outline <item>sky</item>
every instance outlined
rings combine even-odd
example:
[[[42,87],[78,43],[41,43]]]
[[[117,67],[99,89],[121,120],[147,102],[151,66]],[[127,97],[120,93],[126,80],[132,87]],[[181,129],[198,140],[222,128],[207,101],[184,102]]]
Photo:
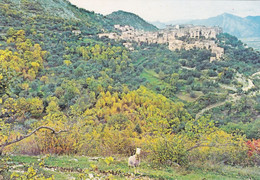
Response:
[[[105,15],[112,13],[113,11],[122,10],[134,13],[138,15],[147,21],[154,22],[154,21],[167,22],[175,20],[196,19],[203,19],[211,17],[225,13],[230,13],[238,16],[245,17],[249,15],[254,16],[260,15],[260,1],[253,1],[231,0],[227,1],[221,0],[222,1],[214,0],[68,0],[73,4],[79,7]]]

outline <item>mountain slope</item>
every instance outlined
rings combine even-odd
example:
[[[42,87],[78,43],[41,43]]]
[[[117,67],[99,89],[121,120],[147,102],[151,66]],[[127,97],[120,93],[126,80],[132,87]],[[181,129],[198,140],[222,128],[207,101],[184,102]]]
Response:
[[[112,23],[115,24],[125,25],[129,25],[135,28],[135,29],[147,31],[154,31],[158,29],[158,28],[151,24],[150,24],[138,16],[132,13],[127,12],[123,11],[120,10],[112,13],[106,16],[108,19],[112,20]]]
[[[37,16],[40,16],[48,18],[59,18],[68,20],[73,21],[80,21],[82,22],[89,27],[97,27],[101,29],[105,26],[110,29],[112,26],[108,20],[102,15],[80,8],[77,7],[66,0],[43,0],[45,1],[39,0],[0,0],[0,3],[7,8],[9,8],[5,11],[11,10],[16,11],[16,15],[18,13],[21,18],[29,18],[29,17],[33,18],[37,18]]]
[[[259,27],[260,27],[260,23],[259,19],[258,21],[253,19],[247,18],[241,18],[241,17],[230,14],[224,13],[224,14],[214,17],[202,20],[196,20],[190,21],[190,23],[198,25],[215,26],[219,26],[223,28],[223,31],[229,33],[238,37],[253,37],[260,36]]]
[[[218,46],[225,49],[225,54],[220,61],[210,61],[211,51],[207,49],[197,49],[169,51],[167,44],[132,43],[134,51],[125,48],[126,40],[115,40],[97,36],[102,31],[107,31],[113,28],[112,19],[73,6],[66,1],[56,0],[37,1],[29,0],[14,1],[2,0],[0,4],[0,145],[0,154],[2,158],[2,149],[27,137],[27,140],[9,148],[5,148],[4,153],[16,153],[41,155],[48,154],[64,154],[106,157],[112,165],[102,160],[111,171],[116,172],[115,165],[119,163],[116,159],[112,163],[114,156],[127,157],[136,146],[142,148],[146,154],[147,162],[165,166],[169,169],[176,163],[178,168],[190,166],[193,162],[204,164],[221,164],[225,158],[225,164],[244,165],[255,163],[250,161],[244,147],[246,138],[237,129],[243,130],[248,138],[260,139],[259,124],[260,96],[254,95],[259,90],[260,84],[258,77],[260,66],[260,53],[245,47],[237,38],[227,34],[220,34],[215,40]],[[35,135],[30,136],[34,129],[48,126],[53,133],[38,131]],[[156,172],[162,180],[176,177],[173,168],[169,176],[161,176],[161,171]],[[216,146],[210,151],[197,147],[206,144]],[[101,173],[96,168],[83,166],[89,172]],[[210,116],[193,120],[197,117],[211,111]],[[158,178],[153,175],[149,176],[145,175],[144,178]],[[13,162],[3,162],[13,167]],[[54,172],[62,170],[63,165]],[[121,167],[126,167],[124,161]],[[133,21],[136,16],[131,15]],[[187,37],[187,41],[193,40]],[[63,132],[60,136],[57,132]],[[12,168],[5,166],[7,170]],[[51,174],[46,172],[49,178]],[[228,148],[227,144],[233,145]]]
[[[230,14],[226,13],[220,15],[206,19],[190,20],[179,20],[171,21],[164,24],[192,24],[197,25],[214,26],[218,26],[224,29],[223,30],[223,31],[238,37],[260,37],[260,16],[249,16],[244,18]]]

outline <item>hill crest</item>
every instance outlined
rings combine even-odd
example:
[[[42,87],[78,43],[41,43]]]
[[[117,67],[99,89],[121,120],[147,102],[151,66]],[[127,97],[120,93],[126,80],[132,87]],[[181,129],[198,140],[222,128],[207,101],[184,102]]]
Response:
[[[149,23],[137,15],[133,13],[120,10],[118,11],[116,11],[106,16],[107,18],[111,20],[114,25],[116,24],[123,25],[129,25],[133,27],[138,30],[151,31],[155,31],[159,29],[155,26]]]

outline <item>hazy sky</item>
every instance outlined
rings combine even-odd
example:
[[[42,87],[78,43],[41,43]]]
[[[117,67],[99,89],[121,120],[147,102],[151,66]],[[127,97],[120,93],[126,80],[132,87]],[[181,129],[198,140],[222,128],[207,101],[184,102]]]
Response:
[[[148,21],[158,21],[165,22],[173,20],[194,19],[202,19],[214,16],[221,14],[225,12],[229,13],[243,17],[250,15],[254,16],[256,15],[260,15],[260,1],[239,1],[231,0],[227,1],[207,0],[68,0],[73,4],[86,9],[92,11],[106,15],[114,11],[121,10],[132,12],[138,15],[144,19]]]

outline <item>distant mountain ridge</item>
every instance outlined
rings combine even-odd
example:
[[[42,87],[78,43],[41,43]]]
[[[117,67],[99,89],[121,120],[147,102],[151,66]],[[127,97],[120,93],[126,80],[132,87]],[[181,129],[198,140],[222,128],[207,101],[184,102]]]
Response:
[[[20,11],[22,17],[37,17],[37,15],[46,15],[50,17],[57,17],[75,21],[82,21],[86,25],[91,28],[96,28],[100,31],[105,29],[109,31],[113,29],[113,25],[117,24],[124,25],[129,25],[134,27],[135,29],[147,31],[155,31],[159,29],[155,26],[157,25],[160,28],[165,28],[166,24],[189,24],[211,26],[218,26],[224,29],[223,31],[235,36],[239,38],[260,37],[260,16],[248,16],[243,18],[241,17],[226,13],[213,17],[207,19],[193,20],[183,20],[175,21],[164,23],[158,22],[154,22],[153,25],[147,22],[143,19],[137,15],[129,12],[121,11],[117,11],[110,14],[106,16],[94,12],[79,8],[72,4],[67,0],[22,0],[0,0],[0,3],[12,2],[13,6],[9,9],[15,9]]]
[[[128,25],[129,25],[135,28],[135,29],[147,31],[155,31],[159,29],[155,26],[147,22],[143,19],[137,15],[129,12],[125,12],[125,11],[120,10],[115,12],[113,12],[105,17],[111,20],[113,24]]]
[[[238,37],[260,37],[260,16],[248,16],[244,18],[230,14],[226,13],[220,15],[206,19],[193,20],[173,21],[164,24],[192,24],[197,25],[214,26],[218,26],[224,29],[223,30],[223,31]]]
[[[218,16],[203,20],[197,20],[191,21],[192,24],[199,25],[214,26],[218,26],[222,27],[224,32],[227,32],[238,37],[259,37],[260,35],[260,19],[256,17],[251,17],[253,16],[243,18],[241,17],[226,13],[225,13]]]

